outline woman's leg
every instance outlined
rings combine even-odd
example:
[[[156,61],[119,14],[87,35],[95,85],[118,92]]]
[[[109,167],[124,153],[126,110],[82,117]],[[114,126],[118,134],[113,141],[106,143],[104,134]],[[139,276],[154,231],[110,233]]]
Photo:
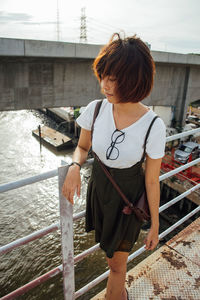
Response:
[[[108,265],[110,269],[110,273],[108,278],[106,294],[106,300],[125,300],[127,299],[127,295],[125,289],[125,282],[127,267],[127,260],[129,253],[127,252],[123,252],[117,251],[116,253],[115,251],[113,258],[107,258]]]

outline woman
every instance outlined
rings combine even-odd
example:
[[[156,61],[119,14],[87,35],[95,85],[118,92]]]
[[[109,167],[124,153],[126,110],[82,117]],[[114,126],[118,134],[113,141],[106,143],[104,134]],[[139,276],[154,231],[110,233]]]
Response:
[[[99,157],[129,200],[135,203],[145,184],[151,215],[151,227],[144,242],[146,250],[153,250],[158,243],[159,223],[159,200],[160,196],[159,177],[161,160],[164,155],[165,141],[165,125],[161,119],[157,118],[152,127],[146,146],[145,176],[143,172],[141,160],[145,135],[155,114],[151,109],[140,102],[149,95],[152,88],[155,66],[148,47],[136,36],[123,39],[118,34],[114,34],[108,44],[102,48],[93,65],[94,72],[100,83],[102,92],[107,97],[103,101],[98,115],[95,121],[93,135],[91,144],[91,129],[95,107],[98,100],[90,102],[76,122],[82,127],[78,145],[73,156],[73,162],[70,167],[63,186],[63,194],[73,205],[73,198],[75,191],[80,197],[80,168],[87,158],[88,152],[91,146],[93,150]],[[99,163],[95,158],[92,173],[88,187],[86,211],[86,231],[95,230],[95,240],[100,243],[100,247],[105,251],[110,273],[107,284],[106,300],[128,299],[128,294],[125,288],[126,267],[128,255],[137,239],[142,225],[134,214],[126,215],[122,213],[124,203],[115,189],[100,167]]]

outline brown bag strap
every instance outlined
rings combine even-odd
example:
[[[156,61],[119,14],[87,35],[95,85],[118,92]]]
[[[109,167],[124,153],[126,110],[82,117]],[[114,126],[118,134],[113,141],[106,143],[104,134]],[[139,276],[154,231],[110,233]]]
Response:
[[[145,158],[146,152],[146,148],[147,140],[149,136],[151,129],[156,119],[160,117],[156,115],[151,122],[147,131],[145,138],[143,147],[144,149],[143,154],[141,160],[141,162],[143,162]],[[94,112],[92,125],[91,130],[91,141],[93,137],[94,125],[95,121],[99,113],[103,100],[99,100],[96,104],[96,106]]]
[[[130,208],[134,210],[134,206],[133,205],[127,198],[121,190],[120,188],[114,180],[109,171],[108,171],[106,167],[99,158],[96,154],[95,152],[92,152],[94,157],[96,158],[104,172],[107,177],[111,182],[117,191],[125,202]],[[94,125],[96,119],[100,110],[103,100],[101,100],[97,102],[94,113],[93,118],[93,120],[91,130],[91,141],[93,137]]]
[[[134,210],[134,206],[133,205],[127,198],[121,190],[120,188],[115,181],[110,173],[106,167],[99,158],[96,154],[97,153],[93,152],[94,157],[96,158],[104,172],[107,177],[111,182],[124,201],[132,210]]]
[[[106,167],[99,158],[96,154],[95,152],[92,152],[94,157],[96,158],[104,172],[107,177],[111,182],[124,201],[128,206],[130,208],[134,211],[136,211],[135,207],[134,206],[128,199],[121,190],[110,173]],[[92,125],[91,130],[91,141],[93,137],[94,125],[96,119],[100,110],[103,100],[101,100],[97,102],[94,113]],[[150,124],[150,125],[146,134],[144,144],[144,150],[141,162],[143,162],[146,154],[146,145],[149,134],[154,122],[159,117],[157,116],[156,115]]]

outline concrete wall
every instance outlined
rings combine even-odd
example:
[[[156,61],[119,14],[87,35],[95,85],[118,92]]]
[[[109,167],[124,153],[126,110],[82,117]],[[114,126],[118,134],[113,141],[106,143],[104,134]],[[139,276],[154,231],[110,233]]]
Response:
[[[150,106],[153,111],[162,118],[162,119],[167,127],[170,127],[171,125],[172,120],[173,116],[173,111],[171,106]]]
[[[17,56],[24,57],[22,56],[29,57],[47,57],[70,58],[95,58],[99,51],[100,47],[99,45],[80,44],[63,42],[46,41],[32,40],[12,39],[6,38],[0,38],[0,56]]]
[[[100,92],[99,85],[91,70],[92,63],[99,51],[100,46],[96,45],[78,44],[58,42],[6,39],[2,38],[0,40],[0,110],[9,110],[67,106],[83,106],[93,99],[103,97]],[[196,55],[186,55],[182,54],[152,51],[152,55],[156,64],[155,84],[151,94],[144,102],[149,105],[156,106],[171,106],[176,120],[176,124],[182,124],[186,113],[187,105],[192,101],[200,99],[200,56]]]
[[[98,83],[92,73],[91,68],[91,61],[70,59],[71,60],[33,58],[29,59],[25,58],[7,58],[2,61],[0,59],[0,110],[9,110],[26,109],[48,107],[73,106],[81,106],[87,103],[93,99],[101,96]]]
[[[194,100],[188,92],[190,85],[189,79],[190,73],[193,73],[193,66],[182,65],[178,64],[166,64],[156,63],[156,71],[154,87],[150,96],[148,99],[144,101],[147,104],[157,106],[171,106],[173,113],[174,119],[175,117],[174,123],[178,123],[182,124],[186,114],[187,107],[190,102]],[[200,99],[200,86],[198,92]],[[197,95],[193,95],[194,96],[198,97]],[[200,74],[200,67],[199,72]],[[196,80],[196,78],[193,79]]]

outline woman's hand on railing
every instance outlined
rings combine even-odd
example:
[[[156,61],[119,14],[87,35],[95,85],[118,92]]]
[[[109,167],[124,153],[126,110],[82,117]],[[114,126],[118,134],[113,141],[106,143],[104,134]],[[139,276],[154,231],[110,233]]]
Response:
[[[76,192],[78,197],[80,197],[81,182],[80,171],[80,167],[76,165],[71,165],[73,166],[70,166],[63,185],[62,192],[64,196],[69,201],[73,204],[74,203],[73,200],[75,192]]]
[[[151,227],[145,239],[144,238],[145,249],[148,250],[153,250],[157,245],[159,241],[159,227],[155,228],[151,226]]]

